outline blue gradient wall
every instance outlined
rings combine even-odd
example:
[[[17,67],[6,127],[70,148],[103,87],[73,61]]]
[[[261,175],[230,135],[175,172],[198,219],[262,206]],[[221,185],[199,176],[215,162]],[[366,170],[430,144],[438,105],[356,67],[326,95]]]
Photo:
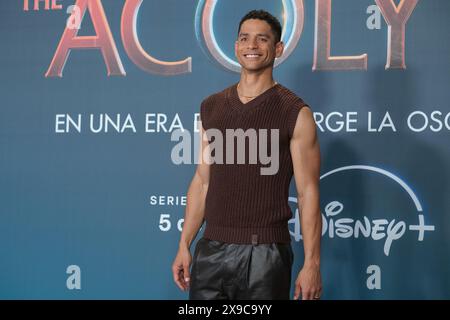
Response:
[[[144,0],[140,8],[136,28],[142,47],[156,59],[174,61],[191,57],[191,72],[172,76],[152,74],[138,67],[127,54],[121,36],[121,16],[125,0],[101,0],[126,76],[108,76],[104,58],[98,49],[73,49],[67,59],[62,77],[45,77],[62,36],[69,15],[65,10],[76,1],[56,1],[63,7],[59,10],[45,10],[43,0],[36,12],[30,0],[29,10],[24,10],[24,1],[2,1],[0,7],[0,299],[185,299],[187,294],[178,290],[172,280],[171,265],[177,249],[180,232],[177,225],[184,213],[186,192],[195,169],[195,164],[175,165],[170,158],[172,149],[171,132],[180,126],[194,133],[195,119],[204,98],[238,81],[239,74],[226,69],[205,52],[204,44],[196,37],[195,21],[197,9],[204,1]],[[380,28],[371,30],[366,24],[373,14],[365,11],[376,2],[367,0],[332,1],[331,55],[338,56],[368,55],[367,70],[313,71],[316,1],[304,0],[304,29],[295,50],[274,71],[275,79],[298,94],[312,107],[317,122],[322,156],[321,179],[321,208],[324,224],[322,250],[323,299],[450,299],[450,148],[450,89],[450,44],[448,40],[450,4],[447,0],[420,0],[406,24],[405,53],[406,69],[386,69],[388,28],[382,15]],[[282,20],[282,1],[227,0],[216,3],[213,26],[217,43],[226,55],[233,58],[233,46],[240,17],[253,8],[265,8]],[[299,230],[295,188],[292,179],[290,198],[294,216],[290,224],[295,255],[293,281],[302,264],[303,250]],[[90,117],[97,124],[102,114],[120,121],[120,129],[96,132],[90,129]],[[81,25],[80,36],[96,34],[88,12]],[[79,118],[81,125],[80,131],[57,122]]]

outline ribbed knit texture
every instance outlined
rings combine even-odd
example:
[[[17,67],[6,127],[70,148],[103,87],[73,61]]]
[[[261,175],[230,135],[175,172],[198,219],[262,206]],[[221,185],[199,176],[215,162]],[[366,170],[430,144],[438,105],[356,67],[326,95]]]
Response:
[[[205,214],[206,226],[204,233],[204,238],[231,243],[245,244],[258,243],[287,243],[291,242],[288,226],[288,221],[292,216],[292,211],[288,203],[289,187],[293,174],[293,168],[289,145],[300,108],[306,105],[303,100],[281,84],[277,84],[247,103],[242,103],[238,96],[237,83],[206,98],[201,105],[200,116],[204,130],[214,128],[220,130],[223,137],[223,164],[213,163],[210,167],[210,178],[205,207]],[[261,175],[261,167],[269,167],[271,164],[261,164],[258,154],[256,164],[249,163],[249,144],[246,138],[246,147],[245,164],[237,164],[236,139],[234,145],[234,161],[231,165],[226,163],[226,129],[248,129],[267,129],[267,155],[272,158],[270,129],[279,129],[279,168],[275,175]],[[212,143],[211,135],[207,131],[208,137]],[[257,149],[259,153],[259,133]]]

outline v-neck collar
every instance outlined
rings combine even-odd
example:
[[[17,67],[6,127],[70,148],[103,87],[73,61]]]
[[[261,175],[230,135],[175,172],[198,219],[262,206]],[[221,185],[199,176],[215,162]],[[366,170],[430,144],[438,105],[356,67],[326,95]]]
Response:
[[[276,89],[281,85],[278,83],[276,84],[262,93],[257,96],[253,99],[246,103],[244,103],[240,100],[237,88],[239,82],[238,82],[234,84],[234,85],[230,87],[230,96],[229,94],[230,103],[232,106],[242,112],[244,111],[253,109],[256,106],[260,104],[269,97],[276,92]]]

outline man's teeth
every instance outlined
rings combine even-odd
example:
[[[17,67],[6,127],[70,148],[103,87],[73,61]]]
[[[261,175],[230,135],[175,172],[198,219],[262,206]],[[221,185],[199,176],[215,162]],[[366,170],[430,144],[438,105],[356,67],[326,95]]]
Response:
[[[261,55],[253,54],[248,54],[243,56],[251,58],[259,57]]]

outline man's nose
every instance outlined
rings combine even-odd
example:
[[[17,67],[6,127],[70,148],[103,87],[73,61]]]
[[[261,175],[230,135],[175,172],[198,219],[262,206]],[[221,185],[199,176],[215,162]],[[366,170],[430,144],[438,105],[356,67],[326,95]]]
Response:
[[[248,42],[247,46],[249,47],[247,48],[256,48],[257,46],[257,40],[255,39],[250,39]]]

